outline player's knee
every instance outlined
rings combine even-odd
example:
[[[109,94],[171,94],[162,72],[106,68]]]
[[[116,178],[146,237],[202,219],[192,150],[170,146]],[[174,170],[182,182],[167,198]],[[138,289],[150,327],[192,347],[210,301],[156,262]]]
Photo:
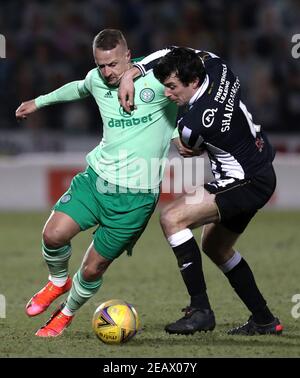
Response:
[[[169,207],[165,207],[161,212],[160,217],[160,223],[162,227],[165,231],[177,225],[178,221],[175,209]]]
[[[95,281],[101,278],[104,273],[106,270],[109,264],[108,264],[104,262],[102,263],[93,264],[89,263],[90,264],[84,264],[81,269],[81,274],[84,280],[87,281]]]
[[[54,249],[59,248],[69,243],[70,241],[59,228],[55,227],[46,227],[44,230],[42,235],[44,244],[49,248],[53,248]]]

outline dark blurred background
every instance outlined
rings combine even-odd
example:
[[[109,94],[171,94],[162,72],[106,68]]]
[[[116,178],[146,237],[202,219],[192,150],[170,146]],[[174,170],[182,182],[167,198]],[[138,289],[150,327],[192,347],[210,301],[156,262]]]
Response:
[[[292,57],[292,36],[300,32],[300,0],[294,0],[223,0],[205,0],[201,1],[177,0],[144,1],[138,0],[92,0],[84,1],[58,0],[46,1],[38,0],[0,1],[0,33],[6,37],[6,58],[0,60],[0,154],[14,154],[31,151],[62,151],[66,149],[83,150],[89,145],[84,143],[84,138],[90,138],[97,144],[101,136],[102,126],[97,107],[92,99],[45,108],[23,123],[16,123],[15,111],[21,102],[49,92],[70,81],[83,79],[88,71],[94,67],[91,45],[94,35],[104,28],[117,28],[122,30],[134,57],[142,56],[170,44],[182,45],[212,51],[226,60],[241,79],[243,96],[249,110],[270,134],[294,134],[300,132],[300,60]],[[74,141],[72,146],[62,142],[63,138]]]

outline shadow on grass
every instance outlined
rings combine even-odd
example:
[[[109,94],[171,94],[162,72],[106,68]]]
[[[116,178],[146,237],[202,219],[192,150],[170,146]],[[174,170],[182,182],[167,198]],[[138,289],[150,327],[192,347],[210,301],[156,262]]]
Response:
[[[281,335],[268,335],[246,336],[231,336],[226,334],[227,330],[232,327],[228,324],[223,324],[222,327],[218,327],[212,332],[197,332],[193,335],[172,335],[168,334],[163,331],[163,326],[157,325],[148,328],[146,327],[138,333],[137,337],[132,342],[132,346],[134,345],[138,347],[142,345],[160,345],[160,347],[167,346],[184,346],[197,347],[201,346],[232,347],[243,348],[247,347],[264,348],[273,348],[271,347],[286,348],[291,347],[300,349],[300,332],[290,332],[286,331]],[[151,337],[152,332],[155,336]]]

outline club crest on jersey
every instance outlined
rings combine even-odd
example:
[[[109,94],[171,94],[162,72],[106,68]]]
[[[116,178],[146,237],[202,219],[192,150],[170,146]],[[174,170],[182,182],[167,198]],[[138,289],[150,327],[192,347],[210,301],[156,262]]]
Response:
[[[140,98],[143,102],[147,103],[152,102],[155,96],[155,92],[150,88],[144,88],[140,93]]]
[[[218,110],[218,108],[214,108],[216,109],[207,109],[203,112],[202,117],[202,123],[204,127],[208,128],[213,125],[215,114]]]

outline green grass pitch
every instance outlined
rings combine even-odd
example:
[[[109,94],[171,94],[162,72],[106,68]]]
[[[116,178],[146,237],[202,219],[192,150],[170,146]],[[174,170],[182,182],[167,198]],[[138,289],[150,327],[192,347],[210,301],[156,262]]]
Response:
[[[291,316],[291,309],[296,304],[291,301],[293,295],[300,293],[299,272],[300,212],[284,212],[266,211],[258,214],[239,241],[237,247],[253,269],[258,285],[266,298],[271,309],[281,320],[285,328],[283,336],[271,336],[239,337],[226,335],[226,329],[246,321],[249,315],[247,310],[239,300],[223,275],[207,258],[203,256],[203,261],[209,296],[216,316],[217,326],[213,332],[184,336],[169,335],[164,332],[164,325],[182,316],[180,310],[188,304],[188,296],[180,276],[174,256],[163,236],[158,223],[158,214],[154,214],[146,230],[134,249],[132,258],[122,255],[106,272],[102,288],[77,314],[71,326],[60,337],[52,339],[41,339],[34,336],[35,331],[44,323],[55,308],[55,303],[43,314],[34,318],[29,318],[25,315],[24,306],[30,297],[47,282],[47,269],[40,252],[40,242],[42,227],[49,214],[43,213],[1,213],[0,218],[1,242],[0,293],[6,298],[6,317],[0,318],[0,357],[174,357],[300,357],[300,318],[296,319]],[[92,315],[98,304],[113,298],[121,298],[133,304],[138,312],[141,324],[141,331],[127,344],[112,346],[101,343],[93,333],[91,326]],[[72,275],[76,272],[86,249],[91,241],[92,233],[88,231],[77,236],[73,241],[73,255],[70,262],[70,271]],[[200,240],[200,229],[194,231],[196,238]]]

